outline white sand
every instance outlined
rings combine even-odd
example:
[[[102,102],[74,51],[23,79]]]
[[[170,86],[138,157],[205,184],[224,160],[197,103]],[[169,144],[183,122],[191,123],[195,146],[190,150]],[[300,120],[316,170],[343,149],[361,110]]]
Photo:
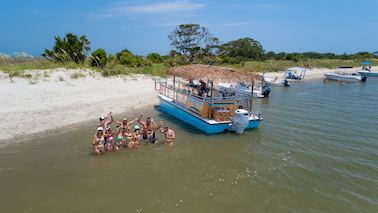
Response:
[[[16,78],[13,83],[2,73],[0,76],[0,116],[1,120],[0,137],[0,144],[12,138],[44,131],[56,129],[70,125],[98,118],[101,115],[106,115],[110,110],[114,114],[127,112],[142,107],[150,106],[157,104],[158,100],[154,88],[154,83],[153,78],[141,75],[137,75],[126,77],[114,77],[104,78],[97,73],[93,75],[94,72],[87,70],[76,70],[56,69],[45,71],[29,71],[29,73],[39,73],[40,77],[38,81],[34,78],[30,79]],[[71,78],[71,75],[76,72],[83,73],[87,77]],[[43,77],[46,72],[50,77]]]

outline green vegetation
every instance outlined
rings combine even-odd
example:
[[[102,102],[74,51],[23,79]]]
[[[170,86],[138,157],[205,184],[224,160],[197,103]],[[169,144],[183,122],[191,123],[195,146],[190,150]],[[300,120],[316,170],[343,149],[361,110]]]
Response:
[[[143,57],[134,55],[132,52],[127,49],[125,49],[120,52],[116,54],[116,58],[120,64],[125,65],[129,67],[141,67],[151,65],[151,63]]]
[[[34,58],[29,56],[25,53],[10,57],[4,54],[0,54],[0,70],[8,74],[11,79],[15,77],[22,77],[30,79],[31,84],[37,82],[37,79],[32,79],[33,75],[25,73],[25,70],[42,69],[50,69],[62,67],[69,68],[86,68],[100,73],[104,76],[138,74],[146,74],[162,76],[166,75],[169,67],[195,63],[223,66],[231,67],[253,72],[270,71],[277,71],[284,70],[289,67],[300,66],[311,68],[335,68],[341,66],[351,66],[356,67],[360,66],[360,62],[367,60],[378,66],[378,52],[373,53],[363,52],[352,54],[341,54],[309,52],[301,53],[285,53],[265,52],[262,45],[257,41],[252,38],[243,38],[227,42],[220,44],[219,39],[212,35],[208,29],[197,24],[183,24],[176,27],[168,36],[175,50],[171,50],[167,55],[161,55],[158,53],[151,53],[146,56],[147,57],[136,55],[126,48],[117,53],[107,55],[106,51],[100,48],[95,51],[87,58],[87,53],[90,49],[90,42],[85,35],[79,37],[69,32],[62,38],[55,36],[55,43],[51,50],[45,49],[42,55],[45,58]],[[81,77],[80,73],[74,73],[70,78],[77,78]],[[44,75],[48,76],[48,72]]]
[[[264,58],[264,51],[261,44],[257,41],[251,38],[243,38],[233,41],[231,41],[220,46],[220,54],[223,58],[226,63],[239,63],[243,61],[258,60],[263,60]]]
[[[86,54],[90,49],[89,45],[90,43],[88,39],[84,35],[79,37],[71,33],[67,33],[63,39],[58,36],[55,36],[55,43],[52,50],[45,49],[42,56],[49,60],[57,62],[65,62],[72,61],[78,64],[83,63],[86,58]]]
[[[98,49],[91,54],[90,63],[91,66],[94,67],[102,67],[102,68],[106,66],[108,60],[107,57],[105,50],[100,48],[101,49]]]
[[[196,57],[200,57],[208,55],[213,55],[218,47],[219,39],[211,35],[208,29],[204,27],[202,27],[198,24],[181,24],[172,31],[168,36],[171,41],[171,45],[176,48],[176,49],[180,54],[184,55],[188,62],[193,62]]]
[[[163,62],[163,58],[159,55],[161,54],[155,53],[152,53],[148,54],[146,58],[148,58],[146,59],[153,63],[161,63]]]

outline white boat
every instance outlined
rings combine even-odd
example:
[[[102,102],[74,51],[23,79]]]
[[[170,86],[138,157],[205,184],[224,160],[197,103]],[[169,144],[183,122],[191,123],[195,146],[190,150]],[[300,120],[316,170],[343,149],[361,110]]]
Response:
[[[303,80],[305,76],[307,70],[305,68],[299,67],[291,67],[293,68],[288,68],[284,76],[287,80],[292,80],[296,81],[299,80]]]
[[[233,94],[238,95],[245,95],[250,96],[252,91],[251,90],[251,86],[244,83],[220,83],[215,86],[217,90],[225,96],[228,96]],[[268,98],[271,91],[271,87],[268,85],[264,85],[261,87],[254,87],[253,94],[253,98]]]
[[[286,87],[290,86],[289,82],[288,81],[286,78],[282,79],[280,79],[277,77],[273,79],[265,77],[264,76],[263,81],[267,84],[273,86],[282,86]]]
[[[324,75],[326,80],[330,80],[342,82],[365,82],[367,78],[365,75],[360,75],[356,73],[349,74],[347,73],[340,72],[337,72],[333,73],[325,73]]]

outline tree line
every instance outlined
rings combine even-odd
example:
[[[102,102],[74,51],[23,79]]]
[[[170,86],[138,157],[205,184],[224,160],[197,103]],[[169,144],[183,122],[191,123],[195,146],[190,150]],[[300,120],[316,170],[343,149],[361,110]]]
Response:
[[[207,28],[196,24],[181,24],[173,29],[168,36],[171,46],[175,49],[170,51],[167,55],[161,55],[157,53],[149,53],[146,57],[133,54],[130,50],[124,49],[115,54],[107,54],[105,50],[101,48],[94,51],[87,57],[88,52],[91,50],[90,46],[90,42],[85,35],[79,36],[68,32],[63,38],[56,36],[54,45],[51,50],[45,49],[42,56],[49,60],[65,63],[66,62],[84,63],[85,60],[89,60],[89,64],[94,67],[104,67],[108,64],[119,64],[131,67],[138,67],[149,66],[154,63],[165,63],[170,66],[174,66],[192,63],[217,64],[238,64],[247,61],[282,60],[287,60],[296,62],[303,61],[310,59],[330,59],[353,60],[366,60],[378,58],[378,53],[361,52],[354,54],[342,54],[310,52],[298,53],[288,53],[284,52],[276,53],[272,51],[266,52],[263,48],[260,42],[252,38],[242,38],[224,43],[220,42],[219,38],[215,37]]]

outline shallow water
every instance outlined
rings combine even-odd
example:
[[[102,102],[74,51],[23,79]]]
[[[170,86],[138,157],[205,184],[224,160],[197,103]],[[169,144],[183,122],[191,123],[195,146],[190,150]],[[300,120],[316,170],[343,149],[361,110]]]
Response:
[[[0,212],[7,212],[212,212],[378,212],[378,95],[378,79],[368,79],[367,84],[349,84],[323,83],[319,81],[293,84],[291,88],[274,88],[271,97],[267,100],[255,100],[255,106],[261,109],[264,121],[258,130],[247,131],[243,136],[230,133],[212,136],[208,136],[179,121],[152,108],[146,114],[154,116],[155,120],[164,119],[176,131],[177,139],[175,145],[171,147],[163,145],[146,145],[139,151],[123,150],[97,157],[90,152],[93,127],[89,124],[77,129],[48,136],[25,143],[0,149]],[[138,114],[126,114],[130,117],[134,117]]]

